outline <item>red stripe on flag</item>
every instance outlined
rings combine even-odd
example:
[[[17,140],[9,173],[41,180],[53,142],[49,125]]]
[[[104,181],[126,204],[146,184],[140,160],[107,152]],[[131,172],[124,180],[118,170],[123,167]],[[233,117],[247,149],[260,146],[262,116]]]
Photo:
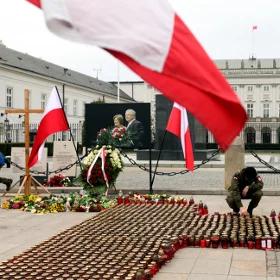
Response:
[[[186,113],[185,108],[179,109],[181,108],[175,107],[173,104],[173,108],[170,114],[166,129],[168,131],[176,136],[181,140],[181,144],[185,160],[185,164],[187,169],[192,171],[194,168],[194,161],[192,144],[190,132],[187,118],[187,114],[184,115],[183,113]]]
[[[193,150],[191,138],[190,131],[190,129],[188,128],[186,133],[185,134],[185,157],[186,165],[187,169],[193,171],[194,167],[194,161]]]
[[[180,134],[181,128],[180,123],[181,125],[181,113],[179,109],[173,107],[172,111],[171,111],[167,125],[166,130],[172,133],[178,137],[180,138]]]
[[[29,2],[40,8],[41,8],[41,1],[39,0],[26,0]]]
[[[177,102],[189,111],[207,128],[212,132],[217,142],[225,151],[242,129],[247,119],[246,113],[238,98],[221,73],[180,18],[176,16],[172,44],[162,73],[151,70],[141,65],[126,55],[122,53],[111,50],[108,51],[120,60],[146,81],[155,87],[171,100]]]
[[[68,124],[65,118],[65,114],[61,108],[56,109],[52,110],[51,111],[47,113],[41,121],[37,132],[29,159],[28,166],[31,167],[38,161],[38,152],[41,146],[47,138],[50,135],[60,131],[64,131],[69,129]]]

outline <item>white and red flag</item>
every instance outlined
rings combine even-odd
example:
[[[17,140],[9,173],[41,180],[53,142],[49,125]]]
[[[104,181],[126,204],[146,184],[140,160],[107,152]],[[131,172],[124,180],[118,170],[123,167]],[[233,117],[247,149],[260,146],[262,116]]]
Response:
[[[188,28],[175,12],[167,0],[120,0],[116,1],[108,0],[28,0],[44,10],[47,25],[51,31],[67,39],[98,46],[106,50],[121,61],[146,81],[156,88],[171,100],[183,106],[190,112],[207,128],[213,133],[215,139],[222,149],[226,149],[242,129],[247,119],[247,115],[239,99],[225,79]]]
[[[185,108],[180,105],[174,102],[172,110],[170,114],[166,130],[178,137],[181,141],[181,144],[185,160],[185,164],[187,169],[192,171],[194,168],[194,161],[192,144],[189,125],[188,120],[187,112]]]
[[[60,101],[56,87],[54,87],[46,105],[45,110],[40,123],[38,129],[33,145],[29,158],[28,164],[29,168],[35,165],[41,159],[45,141],[51,135],[58,132],[63,131],[69,130],[69,126],[64,112]]]

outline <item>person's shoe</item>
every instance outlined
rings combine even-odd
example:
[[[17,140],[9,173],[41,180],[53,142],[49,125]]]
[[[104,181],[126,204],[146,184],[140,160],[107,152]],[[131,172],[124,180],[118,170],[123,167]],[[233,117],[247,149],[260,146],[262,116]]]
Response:
[[[12,179],[8,179],[6,185],[6,190],[7,192],[10,191],[11,186],[13,181]]]

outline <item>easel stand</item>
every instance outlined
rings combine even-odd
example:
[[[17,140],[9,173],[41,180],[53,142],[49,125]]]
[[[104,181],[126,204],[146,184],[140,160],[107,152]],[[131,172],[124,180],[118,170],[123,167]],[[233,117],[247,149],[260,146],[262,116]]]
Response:
[[[26,175],[25,175],[20,186],[18,191],[17,194],[20,194],[21,192],[23,187],[27,185],[25,184],[30,184],[30,193],[32,193],[31,189],[32,189],[33,186],[37,194],[39,194],[39,192],[38,187],[47,193],[50,194],[50,193],[47,188],[43,185],[36,179],[31,175],[29,175],[29,177]]]

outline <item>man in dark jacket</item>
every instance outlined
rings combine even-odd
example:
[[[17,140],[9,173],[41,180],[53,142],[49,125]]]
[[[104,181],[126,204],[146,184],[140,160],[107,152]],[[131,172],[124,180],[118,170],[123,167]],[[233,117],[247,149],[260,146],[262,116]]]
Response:
[[[232,179],[231,185],[228,190],[228,195],[226,199],[229,206],[236,214],[240,212],[244,215],[248,214],[252,217],[253,209],[256,208],[263,194],[262,191],[263,186],[263,182],[261,177],[257,175],[256,169],[253,167],[246,167],[239,172],[235,173]],[[251,199],[247,210],[243,205],[240,199]]]
[[[13,180],[8,178],[0,177],[0,183],[5,184],[6,186],[6,191],[9,191]],[[6,163],[7,165],[7,161],[5,156],[0,152],[0,170]]]
[[[129,138],[131,142],[131,147],[136,148],[142,148],[143,146],[144,128],[141,122],[137,120],[136,119],[136,112],[132,109],[127,109],[125,113],[125,118],[128,123],[126,130]]]

